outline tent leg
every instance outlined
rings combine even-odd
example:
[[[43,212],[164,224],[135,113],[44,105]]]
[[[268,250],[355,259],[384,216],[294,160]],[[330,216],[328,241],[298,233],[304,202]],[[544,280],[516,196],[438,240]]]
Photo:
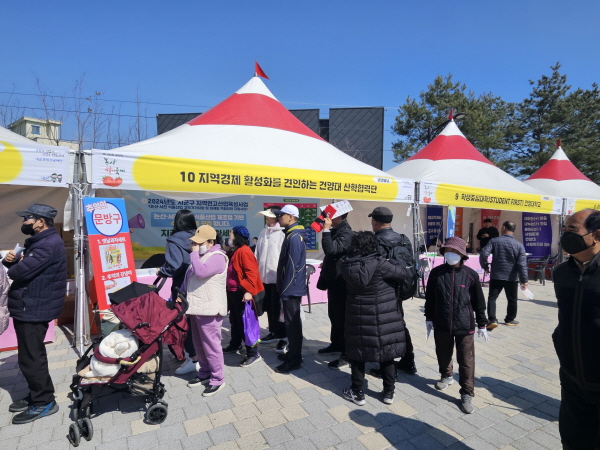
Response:
[[[562,231],[564,226],[566,213],[567,209],[567,199],[563,197],[562,206],[562,210],[559,219],[559,237],[562,235]],[[558,244],[558,262],[559,264],[563,262],[564,261],[564,257],[562,248],[560,243],[560,239],[559,238]]]

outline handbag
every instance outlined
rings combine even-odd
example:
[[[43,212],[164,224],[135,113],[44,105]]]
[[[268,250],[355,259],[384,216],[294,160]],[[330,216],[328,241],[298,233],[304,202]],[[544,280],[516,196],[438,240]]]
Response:
[[[264,306],[265,290],[262,291],[253,296],[253,301],[255,310],[258,317],[262,316],[264,313]]]
[[[245,307],[242,319],[243,319],[244,331],[245,345],[252,347],[256,346],[260,341],[260,327],[259,323],[258,318],[251,302],[245,302]]]

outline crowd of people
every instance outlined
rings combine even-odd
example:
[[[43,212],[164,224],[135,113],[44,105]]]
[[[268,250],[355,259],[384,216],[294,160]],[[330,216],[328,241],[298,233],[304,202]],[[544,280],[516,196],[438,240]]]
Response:
[[[302,367],[303,330],[301,300],[306,293],[306,237],[295,205],[263,210],[266,225],[251,247],[249,231],[243,226],[235,226],[225,242],[211,225],[197,227],[192,211],[182,209],[175,217],[173,234],[168,238],[165,261],[158,274],[173,279],[172,300],[181,301],[180,292],[184,292],[189,306],[187,313],[190,331],[186,345],[186,359],[176,373],[196,372],[188,387],[204,386],[203,396],[213,396],[225,386],[224,353],[244,354],[239,366],[248,367],[262,360],[258,345],[244,345],[244,305],[261,300],[269,325],[262,343],[275,343],[280,363],[274,370],[285,375]],[[325,255],[317,287],[327,291],[331,343],[317,353],[340,355],[327,366],[334,371],[350,366],[350,384],[341,395],[358,405],[364,405],[365,363],[379,363],[370,374],[383,379],[382,402],[393,404],[397,370],[416,375],[414,347],[404,317],[402,288],[415,270],[411,240],[392,229],[393,213],[386,207],[376,207],[370,215],[372,231],[353,232],[346,214],[324,220],[322,247]],[[497,236],[486,226],[480,240],[488,239],[480,254],[481,267],[491,276],[487,306],[478,274],[464,263],[468,258],[467,243],[459,237],[449,237],[438,248],[446,263],[433,268],[428,277],[424,310],[427,339],[433,331],[440,376],[434,387],[442,391],[454,382],[452,356],[456,346],[462,411],[468,414],[473,412],[475,369],[475,334],[487,341],[489,332],[498,327],[496,300],[503,289],[509,303],[503,324],[516,327],[518,287],[527,288],[527,267],[523,245],[514,239],[515,223],[506,220]],[[562,249],[572,257],[554,270],[554,284],[558,306],[558,325],[552,337],[560,363],[562,393],[559,426],[564,449],[595,449],[600,444],[600,364],[596,354],[600,333],[600,210],[583,210],[567,218],[560,241]],[[6,329],[8,313],[12,317],[18,343],[18,365],[27,382],[30,394],[10,404],[14,424],[28,423],[58,412],[44,341],[49,322],[60,315],[66,291],[66,257],[64,245],[52,224],[58,211],[49,205],[35,204],[16,214],[22,218],[21,231],[28,236],[22,254],[11,250],[2,261],[8,272],[0,271],[0,333]],[[231,328],[230,341],[223,348],[221,330],[227,313]]]

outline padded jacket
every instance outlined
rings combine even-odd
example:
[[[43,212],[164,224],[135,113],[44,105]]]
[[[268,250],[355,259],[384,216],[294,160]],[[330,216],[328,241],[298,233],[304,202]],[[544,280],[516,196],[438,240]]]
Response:
[[[186,274],[190,264],[191,242],[189,239],[194,236],[196,230],[189,230],[185,231],[179,231],[167,238],[165,261],[164,265],[160,268],[160,272],[167,277],[173,278],[172,283],[172,298],[177,298],[177,293],[176,288],[181,288],[183,284]]]
[[[405,324],[397,302],[394,286],[406,276],[406,272],[403,267],[386,260],[377,254],[364,256],[344,257],[341,261],[341,273],[347,284],[345,327],[346,354],[350,360],[368,362],[386,362],[405,355]]]
[[[338,266],[338,262],[346,253],[352,239],[354,232],[348,222],[344,219],[337,228],[333,228],[328,232],[322,232],[322,247],[325,255],[319,279],[316,287],[321,290],[334,289],[339,288],[343,290],[345,282],[341,274]]]
[[[583,274],[572,257],[567,261],[558,266],[553,273],[553,279],[558,308],[558,324],[552,336],[554,345],[560,364],[561,371],[582,388],[600,392],[600,356],[598,350],[600,335],[600,253],[589,264]]]
[[[513,235],[506,235],[491,239],[489,243],[483,248],[480,254],[480,265],[485,270],[489,270],[488,256],[493,254],[490,279],[526,283],[528,280],[528,274],[526,254],[523,244],[516,240]]]
[[[406,247],[410,254],[413,255],[413,250],[412,245],[410,239],[406,235],[395,232],[391,227],[387,227],[377,231],[375,234],[376,237],[379,241],[382,237],[389,242],[393,246],[400,245]],[[386,258],[390,258],[387,254],[386,248],[380,244],[379,249],[380,254]]]
[[[67,282],[67,266],[65,245],[54,227],[52,227],[25,240],[24,257],[17,262],[10,263],[2,262],[8,269],[8,277],[13,280],[8,293],[8,308],[12,318],[27,322],[48,322],[60,316],[64,304]]]
[[[285,238],[282,245],[278,264],[277,273],[276,289],[284,301],[291,297],[301,297],[307,294],[306,269],[306,254],[305,231],[303,226],[296,223],[285,228]]]
[[[485,298],[481,286],[478,275],[474,270],[464,265],[455,268],[445,263],[431,270],[427,283],[425,307],[425,316],[427,321],[432,321],[435,329],[455,335],[465,335],[474,333],[476,324],[480,329],[487,325]]]

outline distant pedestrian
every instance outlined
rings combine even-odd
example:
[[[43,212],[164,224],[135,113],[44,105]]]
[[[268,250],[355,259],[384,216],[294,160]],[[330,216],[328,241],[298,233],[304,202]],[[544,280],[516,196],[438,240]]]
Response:
[[[478,335],[487,341],[488,337],[486,328],[485,299],[477,272],[463,264],[468,258],[465,241],[458,237],[449,237],[440,250],[446,262],[432,269],[428,278],[426,293],[425,310],[427,337],[433,328],[436,352],[441,378],[434,386],[439,390],[445,390],[449,385],[454,383],[453,374],[453,352],[456,345],[461,399],[461,409],[468,414],[474,413],[472,400],[474,396],[475,366],[474,337],[476,325],[478,329]]]
[[[560,363],[561,401],[559,416],[559,429],[564,450],[600,449],[600,360],[599,356],[600,340],[600,211],[587,209],[576,213],[567,218],[560,241],[562,249],[571,255],[568,261],[560,265],[554,270],[553,277],[558,309],[558,325],[552,336],[556,352]]]
[[[306,244],[304,227],[298,223],[299,211],[295,205],[285,205],[281,210],[275,211],[280,225],[285,228],[285,238],[282,245],[277,272],[277,290],[282,300],[285,319],[286,332],[288,339],[288,353],[278,355],[279,359],[285,362],[275,368],[278,373],[287,373],[301,368],[303,335],[301,313],[301,298],[307,294],[306,277]]]
[[[505,221],[502,226],[502,236],[491,240],[480,253],[480,264],[486,273],[490,273],[488,258],[492,254],[492,259],[487,312],[488,316],[488,324],[487,329],[491,331],[498,326],[498,320],[496,314],[496,301],[500,293],[504,290],[508,301],[507,312],[504,321],[504,325],[515,326],[520,323],[515,320],[517,315],[517,305],[519,281],[523,290],[528,286],[528,273],[525,247],[514,238],[515,222]]]
[[[393,404],[396,376],[394,359],[402,357],[406,351],[404,322],[393,285],[406,277],[407,273],[403,265],[385,259],[379,254],[377,238],[372,232],[360,231],[352,237],[347,256],[341,259],[341,273],[348,286],[346,304],[345,327],[346,353],[351,364],[351,387],[343,391],[343,396],[360,406],[366,404],[363,389],[366,362],[379,362],[384,388],[381,399],[387,404]]]
[[[476,237],[480,242],[480,249],[483,250],[490,240],[494,238],[499,237],[499,232],[497,228],[492,225],[492,221],[489,217],[484,220],[484,227],[479,230]]]

